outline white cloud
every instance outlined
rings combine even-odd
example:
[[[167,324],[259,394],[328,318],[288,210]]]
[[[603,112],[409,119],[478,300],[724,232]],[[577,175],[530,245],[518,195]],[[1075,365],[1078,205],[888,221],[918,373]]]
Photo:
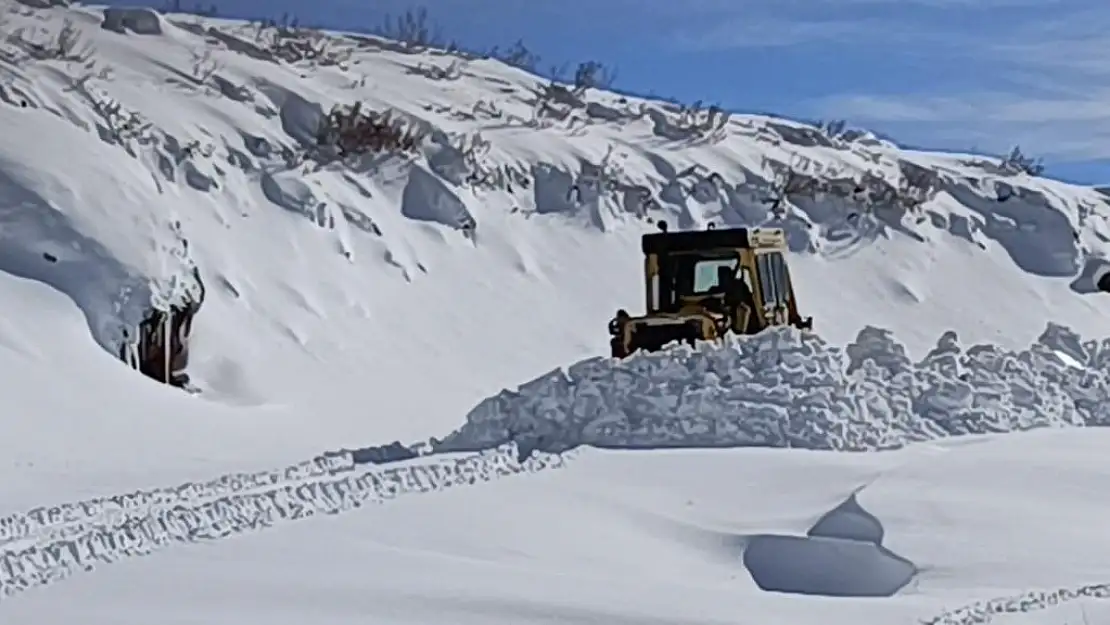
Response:
[[[927,84],[912,85],[914,93],[875,94],[858,91],[822,98],[810,103],[806,112],[815,116],[844,118],[863,126],[872,126],[918,143],[999,150],[1021,143],[1028,151],[1056,160],[1110,158],[1110,54],[1110,6],[1090,4],[1074,12],[1045,12],[1018,20],[1009,16],[984,25],[977,37],[967,37],[962,43],[962,52],[973,65],[979,88],[941,92]]]
[[[835,20],[811,21],[762,18],[752,16],[726,20],[707,29],[690,30],[677,34],[675,43],[681,48],[689,50],[723,50],[728,49],[790,47],[808,44],[848,43],[858,41],[860,37],[877,35],[884,39],[893,40],[895,24],[877,20]]]

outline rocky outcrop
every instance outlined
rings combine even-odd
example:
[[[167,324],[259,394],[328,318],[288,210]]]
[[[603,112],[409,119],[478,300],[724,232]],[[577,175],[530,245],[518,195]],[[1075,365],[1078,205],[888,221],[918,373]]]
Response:
[[[188,364],[188,346],[194,318],[203,304],[205,289],[198,270],[194,269],[194,277],[200,288],[198,296],[185,298],[182,302],[170,305],[168,310],[152,309],[138,326],[135,336],[125,335],[125,339],[119,357],[146,376],[178,388],[186,388],[189,383],[189,377],[185,370]]]

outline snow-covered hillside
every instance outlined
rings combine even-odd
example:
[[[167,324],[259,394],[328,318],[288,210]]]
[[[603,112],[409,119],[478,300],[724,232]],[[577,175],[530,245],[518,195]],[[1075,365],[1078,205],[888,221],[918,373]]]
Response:
[[[1100,525],[1106,433],[1076,426],[1104,426],[1110,388],[1099,278],[1109,249],[1108,198],[1097,190],[1035,177],[982,157],[907,151],[863,133],[834,133],[779,119],[698,111],[545,81],[494,60],[469,58],[359,35],[329,35],[131,9],[40,7],[0,0],[0,516],[0,615],[8,622],[160,623],[541,622],[693,623],[980,622],[1018,611],[1049,623],[1075,620],[1085,598],[1104,595],[1110,546]],[[637,309],[641,298],[639,238],[660,218],[679,228],[764,224],[787,229],[801,311],[815,317],[815,334],[786,331],[613,362],[606,357],[606,323],[617,307]],[[192,395],[147,379],[120,362],[120,346],[146,314],[199,293],[205,287],[191,342]],[[326,161],[317,143],[320,122],[333,108],[358,103],[419,134],[413,150]],[[1048,427],[1068,430],[1002,436],[998,433]]]

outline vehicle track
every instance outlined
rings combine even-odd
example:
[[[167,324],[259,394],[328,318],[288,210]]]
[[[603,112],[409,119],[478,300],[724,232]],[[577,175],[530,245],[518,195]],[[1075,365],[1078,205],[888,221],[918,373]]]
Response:
[[[228,495],[243,494],[266,488],[329,476],[353,470],[357,467],[350,452],[337,452],[320,456],[281,469],[227,474],[204,482],[186,482],[180,485],[133,492],[56,505],[39,507],[0,518],[0,551],[5,551],[50,535],[64,536],[77,531],[95,521],[111,524],[158,509],[170,507],[186,502],[195,504]]]
[[[1081,599],[1110,599],[1110,583],[1098,583],[1072,587],[1067,587],[1050,590],[1041,590],[1029,591],[1022,594],[979,601],[947,611],[928,619],[920,620],[921,625],[980,625],[989,623],[998,615],[1027,613],[1048,609],[1062,604]]]
[[[4,519],[10,528],[8,544],[0,548],[0,603],[29,589],[53,584],[81,571],[90,571],[99,565],[149,555],[172,544],[217,540],[319,515],[337,514],[371,503],[382,503],[403,495],[435,491],[565,466],[570,456],[539,454],[520,462],[514,444],[492,450],[455,457],[428,457],[402,464],[360,469],[348,455],[324,456],[277,471],[227,475],[208,481],[37,509]],[[299,466],[290,480],[266,482]]]

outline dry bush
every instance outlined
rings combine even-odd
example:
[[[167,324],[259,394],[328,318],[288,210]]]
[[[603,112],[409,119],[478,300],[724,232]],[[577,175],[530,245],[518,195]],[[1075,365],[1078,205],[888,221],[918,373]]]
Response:
[[[102,139],[121,146],[133,152],[133,142],[142,145],[148,145],[156,139],[152,136],[153,124],[138,112],[124,109],[120,103],[104,97],[96,99],[93,109],[104,122],[98,126]]]
[[[422,76],[431,80],[456,80],[462,77],[463,64],[458,60],[452,60],[445,68],[435,64],[426,65],[420,62],[417,66],[407,68],[408,73]]]
[[[614,83],[617,75],[616,70],[596,61],[588,61],[579,64],[575,71],[574,82],[574,92],[580,96],[590,89],[610,89]]]
[[[1006,156],[995,159],[976,157],[960,160],[961,164],[970,167],[978,168],[998,176],[1012,176],[1020,174],[1026,174],[1032,176],[1041,176],[1044,171],[1044,165],[1042,160],[1029,157],[1024,154],[1019,146],[1015,146]]]
[[[255,45],[273,58],[292,64],[306,62],[313,66],[333,66],[343,70],[347,69],[354,50],[353,47],[340,47],[334,38],[318,30],[298,26],[296,19],[284,15],[282,21],[265,20],[255,23],[253,37]]]
[[[32,59],[41,61],[54,60],[76,63],[88,63],[95,51],[91,43],[84,40],[80,32],[70,19],[65,19],[60,29],[52,34],[45,28],[30,34],[26,28],[17,28],[6,35],[6,41],[20,49]]]
[[[1042,159],[1029,157],[1024,154],[1019,146],[1015,146],[1008,155],[1004,157],[1001,165],[1004,170],[1013,173],[1023,173],[1032,176],[1039,176],[1043,174],[1045,168]]]
[[[666,105],[657,109],[648,109],[647,113],[654,123],[653,133],[657,136],[674,141],[687,141],[696,140],[713,142],[723,139],[726,135],[731,113],[714,104],[705,108],[700,100],[691,105],[678,104]]]
[[[487,158],[493,145],[478,133],[471,133],[448,137],[447,145],[459,153],[466,172],[463,182],[476,189],[487,190],[503,190],[511,194],[518,189],[530,189],[531,181],[528,170],[508,165],[498,166],[489,164]]]
[[[307,62],[315,66],[327,67],[332,66],[337,67],[342,70],[346,69],[353,53],[353,48],[337,48],[331,38],[317,31],[283,29],[278,31],[269,50],[277,57],[289,63]]]
[[[209,47],[204,47],[203,49],[191,51],[192,61],[191,71],[193,76],[198,82],[203,83],[207,82],[214,74],[222,68],[222,64],[213,58],[212,51]]]
[[[389,153],[411,153],[417,150],[425,138],[424,132],[395,115],[394,111],[377,111],[365,109],[360,102],[350,106],[336,106],[321,120],[317,133],[317,147],[334,150],[341,159],[355,155]]]
[[[924,203],[933,199],[939,191],[941,184],[941,180],[939,174],[933,170],[904,161],[900,161],[899,166],[901,175],[898,184],[895,204],[908,212],[917,212]]]
[[[522,40],[518,39],[515,43],[502,51],[497,45],[488,52],[488,56],[498,60],[508,65],[530,72],[535,73],[541,57],[528,49]]]
[[[429,20],[426,8],[421,7],[415,10],[409,10],[399,17],[386,15],[380,27],[376,29],[376,34],[393,40],[410,48],[417,49],[437,48],[447,50],[455,47],[444,41],[442,31],[438,25]]]
[[[842,119],[835,119],[833,120],[818,120],[813,125],[823,134],[830,139],[846,139],[851,135],[852,131],[848,126],[847,121]]]
[[[679,119],[679,125],[694,129],[704,136],[712,135],[723,132],[731,117],[731,113],[720,108],[721,106],[714,104],[702,109],[702,104],[699,100],[691,107],[683,109]]]
[[[478,99],[472,108],[470,118],[474,119],[480,116],[487,119],[498,120],[511,118],[512,116],[508,114],[492,99]]]
[[[826,190],[826,186],[821,179],[809,173],[809,164],[807,160],[793,160],[789,163],[783,163],[769,159],[764,156],[762,160],[762,166],[771,170],[772,175],[769,181],[764,200],[772,214],[780,217],[785,211],[784,203],[790,199],[799,196],[811,198]]]
[[[802,197],[813,199],[829,196],[847,201],[860,207],[860,212],[867,213],[886,210],[894,210],[909,213],[919,213],[922,205],[935,197],[940,187],[940,176],[934,171],[906,161],[899,161],[899,176],[892,182],[881,172],[871,170],[846,176],[836,168],[828,167],[796,154],[789,164],[763,158],[763,167],[770,170],[772,174],[764,201],[772,212],[781,217],[785,209],[785,200]]]
[[[624,167],[616,161],[613,146],[609,145],[605,154],[596,164],[583,159],[580,163],[580,170],[574,182],[568,190],[567,201],[576,204],[581,204],[595,198],[617,193],[627,186],[623,181],[626,177]],[[619,154],[623,158],[627,155]]]

